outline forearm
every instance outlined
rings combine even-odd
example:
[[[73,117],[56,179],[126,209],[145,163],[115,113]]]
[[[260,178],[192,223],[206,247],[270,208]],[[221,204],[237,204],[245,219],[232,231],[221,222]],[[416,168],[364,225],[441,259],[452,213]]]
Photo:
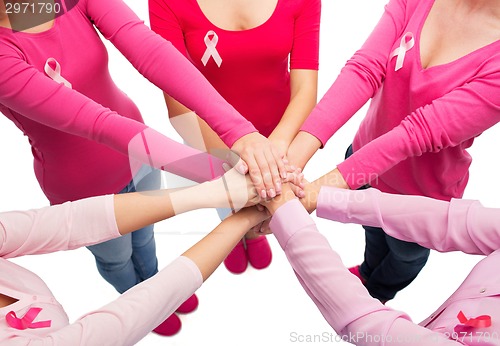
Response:
[[[197,209],[215,207],[229,207],[229,200],[227,188],[221,178],[213,181],[195,185],[187,188],[151,191],[114,195],[114,206],[116,222],[120,233],[125,234],[157,222],[188,211]]]
[[[37,337],[36,340],[44,345],[135,345],[170,315],[175,311],[177,307],[194,293],[202,283],[202,278],[196,266],[188,259],[184,257],[179,257],[165,268],[151,278],[133,287],[112,302],[83,316],[73,323],[42,338]],[[19,337],[16,341],[20,342],[26,340],[26,344],[31,344],[27,338]]]
[[[242,210],[221,222],[221,224],[209,234],[183,254],[194,262],[200,270],[204,281],[208,278],[249,229],[268,218],[267,213],[258,211],[255,207],[250,207]]]
[[[321,146],[319,139],[307,132],[299,131],[295,138],[293,140],[289,147],[287,155],[289,162],[297,167],[304,168],[308,161]]]
[[[299,131],[302,125],[316,104],[317,94],[317,71],[313,70],[291,70],[291,99],[279,123],[268,138],[274,143],[277,143],[279,147],[288,150],[288,148]]]
[[[438,200],[421,196],[411,196],[383,193],[375,189],[352,191],[330,188],[323,188],[319,196],[317,216],[345,223],[354,223],[383,228],[386,233],[400,240],[411,242],[416,242],[425,247],[443,252],[454,251],[461,251],[473,254],[487,255],[500,248],[500,228],[497,221],[498,208],[485,208],[477,201],[454,199],[450,202]]]
[[[229,149],[215,132],[204,120],[199,117],[192,111],[168,95],[164,94],[165,99],[171,124],[187,144],[199,150],[208,152],[217,156],[217,150],[229,150]]]
[[[256,131],[254,127],[235,110],[210,84],[191,62],[178,51],[172,44],[153,32],[120,0],[101,1],[97,0],[86,0],[86,13],[94,23],[101,33],[113,43],[141,74],[166,93],[193,110],[210,124],[228,146],[232,146],[234,142],[245,135]]]

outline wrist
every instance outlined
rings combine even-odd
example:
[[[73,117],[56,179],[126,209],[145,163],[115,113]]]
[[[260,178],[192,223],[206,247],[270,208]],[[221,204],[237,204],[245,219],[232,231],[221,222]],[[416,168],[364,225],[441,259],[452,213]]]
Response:
[[[306,210],[310,213],[312,213],[317,207],[317,201],[321,186],[316,180],[315,182],[309,183],[306,185],[304,189],[305,197],[300,199],[301,202]]]
[[[210,208],[231,208],[230,197],[228,189],[225,183],[224,176],[222,176],[215,180],[201,184],[204,185],[202,191],[200,191],[200,197],[206,205],[203,207]]]

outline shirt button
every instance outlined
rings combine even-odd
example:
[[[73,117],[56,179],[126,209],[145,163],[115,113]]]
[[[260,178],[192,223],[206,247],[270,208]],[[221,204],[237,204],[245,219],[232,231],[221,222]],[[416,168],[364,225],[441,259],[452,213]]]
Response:
[[[482,288],[480,291],[481,294],[486,292],[486,288]]]
[[[37,296],[34,295],[32,298],[33,300],[37,300]]]

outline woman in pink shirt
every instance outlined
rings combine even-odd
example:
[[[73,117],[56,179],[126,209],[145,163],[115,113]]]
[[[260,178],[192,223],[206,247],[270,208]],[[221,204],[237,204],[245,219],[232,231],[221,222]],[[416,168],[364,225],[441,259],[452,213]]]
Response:
[[[239,0],[149,0],[150,20],[152,29],[170,42],[199,69],[218,92],[278,148],[280,155],[285,156],[289,146],[304,121],[316,103],[321,0],[258,0],[250,2]],[[165,97],[172,124],[189,145],[208,152],[227,147],[204,121],[190,114],[190,107],[166,91]],[[265,236],[256,237],[255,232],[249,232],[224,262],[229,271],[241,274],[247,267],[248,261],[254,268],[261,269],[271,264],[272,254]],[[221,220],[231,211],[218,210]]]
[[[300,283],[338,335],[331,340],[342,340],[355,345],[458,345],[500,345],[500,277],[496,274],[500,257],[500,225],[498,216],[500,209],[483,207],[478,201],[453,199],[449,202],[420,196],[408,196],[383,193],[373,188],[358,191],[322,186],[328,175],[306,186],[306,196],[301,203],[284,185],[283,194],[266,205],[273,216],[270,225],[272,230],[294,270]],[[416,242],[425,247],[443,252],[460,251],[471,254],[488,256],[478,263],[460,286],[431,316],[417,325],[405,313],[391,309],[372,297],[358,279],[349,272],[323,235],[319,233],[314,222],[307,211],[311,212],[317,207],[317,216],[344,223],[353,223],[381,227],[390,235],[403,241]]]
[[[198,71],[170,44],[154,33],[120,0],[73,0],[50,2],[50,6],[35,2],[25,2],[31,6],[0,0],[0,111],[13,122],[28,138],[32,148],[35,174],[44,193],[52,205],[92,196],[154,188],[158,186],[158,173],[141,167],[140,163],[152,164],[157,168],[170,169],[196,180],[211,179],[221,171],[220,163],[205,160],[200,168],[200,160],[195,160],[197,152],[185,148],[145,126],[138,108],[114,83],[109,73],[107,52],[98,33],[111,41],[139,72],[164,91],[172,95],[197,112],[221,137],[228,146],[241,154],[248,166],[259,190],[276,190],[275,184],[285,172],[283,162],[267,139],[256,132],[255,128],[221,97]],[[137,233],[89,248],[94,253],[100,274],[119,291],[123,292],[157,272],[157,265],[152,225]],[[194,296],[185,311],[197,307]],[[131,164],[129,157],[139,159]],[[262,175],[267,179],[256,179]]]
[[[147,194],[135,193],[94,197],[35,210],[6,212],[0,213],[0,342],[1,346],[40,345],[133,345],[164,320],[208,278],[249,228],[268,217],[266,213],[255,211],[249,208],[231,217],[165,268],[148,280],[138,284],[107,305],[86,314],[70,325],[65,311],[40,277],[8,260],[15,257],[73,249],[119,237],[147,225],[193,209],[213,207],[227,207],[228,193],[235,204],[252,204],[259,199],[250,180],[243,177],[233,169],[221,178],[185,189],[155,191]]]
[[[302,168],[315,151],[320,147],[357,111],[371,98],[370,107],[352,142],[353,154],[338,166],[337,174],[329,184],[354,190],[368,183],[383,192],[426,196],[446,201],[462,197],[468,178],[468,170],[472,160],[467,151],[476,137],[500,120],[500,2],[492,0],[390,0],[379,22],[364,44],[347,63],[331,87],[312,112],[291,145],[287,157]],[[371,294],[382,301],[387,301],[414,279],[427,260],[429,250],[419,245],[401,241],[385,234],[382,228],[367,226],[364,260],[360,267],[350,268],[365,284]]]

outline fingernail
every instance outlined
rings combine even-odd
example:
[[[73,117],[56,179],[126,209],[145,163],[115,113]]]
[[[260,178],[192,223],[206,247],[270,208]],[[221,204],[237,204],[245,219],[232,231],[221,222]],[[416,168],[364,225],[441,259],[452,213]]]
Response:
[[[269,191],[269,195],[272,199],[273,198],[276,196],[275,190],[271,188]]]
[[[266,190],[261,190],[260,197],[261,195],[261,198],[265,199],[267,197]]]
[[[276,189],[277,193],[280,193],[282,188],[281,183],[280,181],[277,181],[275,185],[276,185]]]
[[[305,192],[301,190],[298,194],[299,198],[301,198],[305,197]]]
[[[246,173],[245,169],[243,165],[238,165],[237,167],[237,171],[241,174],[246,174]]]
[[[282,171],[280,174],[281,174],[281,178],[284,179],[288,178],[287,177],[287,173]]]

